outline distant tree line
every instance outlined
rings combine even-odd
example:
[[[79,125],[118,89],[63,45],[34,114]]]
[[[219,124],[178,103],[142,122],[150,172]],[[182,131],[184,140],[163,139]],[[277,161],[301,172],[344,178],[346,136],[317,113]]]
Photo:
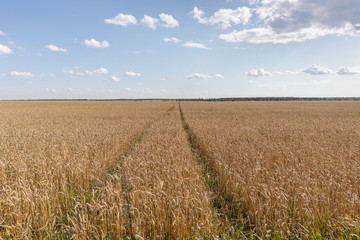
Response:
[[[175,100],[182,101],[359,101],[360,97],[243,97],[239,98],[222,98],[194,99],[177,99]]]
[[[215,102],[228,101],[360,101],[360,97],[234,97],[232,98],[181,98],[175,99],[177,98],[171,99],[165,98],[133,99],[37,99],[17,100],[20,101],[211,101]]]

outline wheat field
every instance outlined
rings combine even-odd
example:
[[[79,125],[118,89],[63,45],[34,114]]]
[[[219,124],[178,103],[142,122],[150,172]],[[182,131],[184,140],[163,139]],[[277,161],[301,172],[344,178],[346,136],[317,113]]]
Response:
[[[152,121],[159,117],[172,105],[163,102],[147,103],[127,102],[123,104],[118,104],[110,102],[0,102],[0,109],[0,236],[11,236],[15,238],[53,238],[58,235],[66,234],[70,224],[71,211],[78,198],[82,198],[101,176],[122,154]]]
[[[69,101],[0,102],[0,239],[324,239],[359,239],[360,232],[360,102],[208,102],[130,101],[109,102],[103,101]]]
[[[239,209],[239,218],[245,230],[257,233],[260,237],[283,238],[336,238],[354,236],[359,236],[360,198],[360,104],[356,102],[236,102],[232,103],[182,103],[185,118],[199,143],[200,147],[217,173],[226,193],[232,197]]]

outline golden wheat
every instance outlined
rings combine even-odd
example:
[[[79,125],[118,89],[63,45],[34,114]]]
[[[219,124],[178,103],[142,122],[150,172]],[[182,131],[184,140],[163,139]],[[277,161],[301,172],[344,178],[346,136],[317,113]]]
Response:
[[[360,235],[360,104],[356,102],[230,102],[223,103],[181,102],[182,111],[172,102],[150,101],[146,102],[0,102],[0,239],[154,239],[283,238],[354,238]]]
[[[310,238],[318,236],[334,238],[346,233],[359,234],[360,198],[360,153],[359,149],[360,135],[360,104],[356,102],[288,102],[274,103],[239,102],[235,103],[182,103],[185,118],[210,162],[218,174],[226,193],[232,196],[241,210],[242,216],[249,229],[265,236],[270,236]]]
[[[97,197],[87,206],[89,214],[84,211],[77,213],[86,215],[87,220],[79,224],[84,226],[79,232],[92,238],[125,238],[158,239],[186,239],[196,236],[212,236],[215,222],[212,214],[209,197],[201,178],[201,172],[190,150],[185,132],[182,127],[178,109],[169,113],[150,127],[139,144],[133,149],[127,157],[122,160],[123,164],[119,165],[115,172],[111,173],[104,186],[98,190]]]
[[[72,220],[69,216],[78,198],[82,197],[107,168],[111,166],[151,122],[170,107],[170,103],[156,102],[140,103],[136,102],[0,102],[0,232],[0,236],[10,236],[16,238],[52,238],[56,235],[67,234],[68,228]]]

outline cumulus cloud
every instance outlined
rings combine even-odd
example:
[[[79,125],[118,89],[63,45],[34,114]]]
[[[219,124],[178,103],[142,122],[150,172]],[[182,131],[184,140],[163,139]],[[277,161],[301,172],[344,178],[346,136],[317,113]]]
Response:
[[[269,27],[265,28],[257,28],[247,29],[240,31],[235,30],[227,34],[223,34],[219,35],[219,38],[228,42],[241,42],[258,43],[256,44],[265,43],[282,43],[297,42],[301,42],[332,34],[336,34],[340,35],[350,31],[351,26],[349,24],[342,29],[336,29],[324,28],[315,25],[308,28],[301,29],[297,31],[291,32],[277,33]]]
[[[224,78],[221,74],[217,74],[211,75],[207,73],[195,73],[185,76],[185,78],[190,79],[200,79],[205,80],[210,79],[214,77],[214,78],[218,78],[222,79]]]
[[[109,19],[105,19],[104,22],[108,24],[111,24],[125,26],[132,24],[136,24],[137,22],[136,18],[132,15],[128,15],[120,13],[119,14],[114,17],[115,18]]]
[[[94,48],[106,48],[110,46],[109,42],[107,41],[103,41],[101,42],[94,39],[89,39],[91,40],[85,40],[83,43],[87,46]]]
[[[70,75],[73,75],[74,73],[74,71],[73,70],[69,70],[65,69],[64,68],[63,73]]]
[[[162,22],[162,26],[172,28],[177,27],[179,26],[179,22],[171,15],[163,13],[159,15],[160,19],[163,23]]]
[[[194,19],[198,20],[198,22],[202,24],[215,25],[219,25],[222,29],[226,29],[234,25],[240,24],[244,24],[244,25],[248,23],[252,15],[250,9],[246,7],[239,7],[236,9],[221,9],[214,13],[214,15],[209,18],[207,18],[203,15],[205,15],[204,11],[196,7],[194,7],[194,8],[190,13]]]
[[[140,23],[144,24],[150,28],[152,29],[156,29],[159,25],[160,26],[171,28],[177,27],[179,26],[179,22],[171,15],[163,13],[159,15],[159,18],[161,19],[154,18],[150,16],[146,15],[144,15],[144,16],[140,22]]]
[[[206,80],[212,78],[212,76],[208,74],[200,73],[196,73],[189,75],[185,76],[185,78],[190,79],[201,79]]]
[[[110,81],[115,82],[119,82],[121,79],[119,77],[115,76],[111,76],[110,79]]]
[[[89,70],[85,70],[85,74],[91,76],[95,76],[106,75],[108,72],[108,70],[104,68],[98,68],[100,69],[96,69],[91,71]]]
[[[206,23],[204,19],[204,15],[205,15],[204,11],[195,6],[193,10],[189,12],[191,13],[188,14],[192,15],[193,18],[197,20],[201,23],[205,24]]]
[[[167,43],[170,42],[172,42],[177,43],[181,41],[180,39],[172,37],[173,38],[163,38],[163,41]]]
[[[0,55],[11,54],[12,52],[12,50],[8,47],[4,45],[0,44]]]
[[[330,69],[316,65],[317,64],[313,64],[312,66],[302,69],[301,71],[312,75],[323,75],[330,74],[333,72]]]
[[[268,26],[277,33],[293,32],[302,29],[309,28],[315,25],[325,26],[329,28],[342,28],[349,23],[354,26],[360,23],[360,7],[357,0],[344,0],[340,1],[336,0],[327,0],[326,3],[320,1],[306,0],[297,1],[291,0],[268,0],[266,1],[262,1],[262,6],[256,10],[260,18],[265,19]]]
[[[28,72],[23,72],[12,71],[9,75],[16,78],[30,79],[34,77],[34,75],[32,73]]]
[[[67,52],[67,49],[58,47],[54,45],[50,44],[48,45],[46,45],[45,48],[51,51],[60,52]]]
[[[213,74],[213,77],[223,79],[224,78],[223,75],[219,74],[215,74],[214,76]]]
[[[209,49],[208,47],[203,44],[199,43],[192,42],[188,42],[181,45],[184,47],[193,48],[208,49]]]
[[[342,67],[338,69],[337,74],[340,75],[353,75],[360,74],[360,66],[356,66],[352,67]]]
[[[125,72],[125,76],[132,77],[139,77],[142,75],[140,73],[130,72]]]
[[[151,17],[147,15],[144,15],[143,20],[142,18],[141,23],[145,24],[147,26],[152,29],[156,29],[159,22],[159,20],[155,18]]]
[[[102,76],[108,74],[108,70],[104,68],[99,68],[99,69],[80,71],[84,68],[81,66],[75,66],[71,68],[73,69],[69,69],[65,68],[63,69],[63,73],[67,74],[70,78],[75,78],[75,76],[81,76],[79,77],[90,76]]]
[[[7,34],[5,33],[0,30],[0,36],[5,36]]]
[[[154,30],[159,26],[171,28],[178,27],[179,23],[173,16],[169,14],[168,14],[163,13],[159,14],[159,18],[160,19],[152,17],[145,14],[143,18],[140,21],[140,23],[145,25]],[[133,24],[137,24],[137,20],[133,15],[129,15],[120,13],[111,19],[105,19],[104,22],[108,24],[112,24],[116,25],[125,26]]]
[[[258,69],[254,69],[246,73],[247,76],[252,77],[259,77],[268,76],[272,76],[272,74],[271,73],[266,71],[262,68]]]
[[[219,35],[219,38],[229,42],[271,43],[279,43],[300,42],[328,35],[359,35],[360,31],[360,6],[357,0],[345,0],[341,1],[335,0],[329,0],[325,3],[321,1],[305,0],[267,0],[261,2],[260,6],[253,11],[258,15],[259,20],[263,21],[263,26],[255,28],[251,28]]]
[[[259,1],[261,0],[248,0],[250,6],[251,5],[255,5],[259,4]]]

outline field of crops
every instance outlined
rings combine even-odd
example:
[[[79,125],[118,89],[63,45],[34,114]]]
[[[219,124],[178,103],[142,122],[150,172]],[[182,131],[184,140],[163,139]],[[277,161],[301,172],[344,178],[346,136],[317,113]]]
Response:
[[[233,205],[238,207],[238,220],[244,231],[254,231],[258,234],[275,238],[320,238],[320,236],[330,238],[348,237],[353,234],[359,236],[360,230],[360,102],[235,102],[233,103],[182,103],[185,119],[193,133],[200,148],[217,174],[221,185],[225,190],[225,194],[230,197]]]
[[[0,239],[217,239],[255,239],[259,238],[296,239],[332,238],[357,239],[360,234],[360,102],[164,102],[160,101],[124,102],[80,102],[0,102]]]

